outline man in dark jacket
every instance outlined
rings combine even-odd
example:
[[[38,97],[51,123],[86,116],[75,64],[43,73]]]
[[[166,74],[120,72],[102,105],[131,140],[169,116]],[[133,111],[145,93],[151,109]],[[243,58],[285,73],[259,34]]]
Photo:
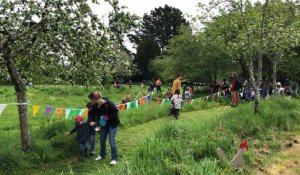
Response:
[[[111,154],[112,158],[110,164],[113,165],[117,164],[117,158],[118,158],[117,154],[116,135],[118,126],[120,122],[118,115],[118,110],[116,106],[111,101],[106,98],[103,98],[100,92],[96,91],[97,92],[90,93],[88,97],[93,105],[90,111],[89,112],[89,117],[90,117],[95,121],[97,126],[100,126],[100,153],[96,160],[100,160],[104,158],[106,155],[106,139],[108,135],[109,137],[109,141],[111,149]]]
[[[72,134],[77,131],[77,135],[79,146],[79,160],[82,160],[85,154],[86,156],[87,154],[88,149],[89,145],[88,142],[90,133],[90,129],[88,124],[83,122],[83,119],[81,115],[75,117],[75,126],[72,130],[67,133],[68,136]]]

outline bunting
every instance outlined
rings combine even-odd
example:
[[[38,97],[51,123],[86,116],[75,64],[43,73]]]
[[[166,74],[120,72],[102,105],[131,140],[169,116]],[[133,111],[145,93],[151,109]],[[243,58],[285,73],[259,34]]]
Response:
[[[145,98],[148,103],[150,103],[151,98],[149,94],[148,96],[145,97],[147,98]]]
[[[52,107],[46,107],[46,109],[45,116],[48,117],[48,116],[51,112],[53,109]]]
[[[40,108],[40,106],[36,105],[32,105],[32,108],[33,116],[37,116],[36,115]]]
[[[126,104],[127,106],[127,110],[130,109],[131,105],[131,102],[127,102]]]
[[[121,111],[125,109],[125,104],[120,104],[119,108],[120,108]]]
[[[89,110],[87,108],[84,112],[84,116],[87,118],[88,118],[88,114]]]
[[[165,101],[165,99],[163,99],[161,104],[162,106]]]
[[[156,105],[158,105],[160,101],[160,99],[158,97],[156,100]]]
[[[7,104],[0,104],[0,116],[1,114],[5,108],[6,108]]]
[[[65,115],[67,121],[69,115],[71,111],[71,109],[65,109]]]
[[[139,107],[138,103],[139,105],[139,101],[137,100],[133,102],[134,106],[134,107],[138,108]]]
[[[57,108],[57,112],[56,110],[57,114],[58,115],[56,116],[61,117],[64,111],[64,109],[62,108]]]

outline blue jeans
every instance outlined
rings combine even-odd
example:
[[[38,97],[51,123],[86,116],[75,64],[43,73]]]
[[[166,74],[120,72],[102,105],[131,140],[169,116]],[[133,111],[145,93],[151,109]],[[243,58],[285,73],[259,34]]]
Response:
[[[84,154],[84,153],[88,151],[89,144],[88,141],[84,141],[86,142],[80,142],[79,145],[79,155],[81,158]]]
[[[95,134],[91,134],[90,137],[90,153],[93,153],[94,155],[95,151],[95,139],[96,135]]]
[[[111,149],[111,152],[112,160],[117,160],[117,150],[116,139],[117,127],[113,128],[109,126],[102,127],[101,125],[100,136],[100,155],[101,157],[105,157],[106,155],[106,143],[107,135],[109,135],[109,141]]]

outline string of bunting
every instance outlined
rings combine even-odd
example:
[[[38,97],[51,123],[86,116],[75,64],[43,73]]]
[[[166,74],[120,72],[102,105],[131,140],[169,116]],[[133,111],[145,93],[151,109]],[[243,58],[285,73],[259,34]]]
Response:
[[[80,115],[87,117],[88,115],[88,109],[86,108],[82,109],[66,108],[59,107],[57,108],[50,106],[43,106],[29,103],[16,103],[0,104],[0,116],[2,115],[1,114],[8,105],[32,105],[32,115],[35,117],[39,111],[43,108],[45,109],[45,117],[48,117],[52,111],[55,116],[55,114],[60,118],[65,114],[66,121],[68,119],[73,119],[75,116]],[[150,95],[147,95],[147,96],[140,98],[136,100],[121,104],[116,105],[119,110],[122,111],[126,109],[128,110],[131,109],[136,108],[136,109],[140,107],[145,103],[150,103],[151,99]],[[184,100],[182,101],[183,105],[186,103],[191,105],[194,101],[198,100],[199,102],[204,101],[208,101],[209,98],[214,98],[217,96],[225,96],[227,88],[226,90],[220,91],[211,95],[206,96],[193,99]],[[161,101],[161,105],[166,104],[166,105],[170,105],[171,103],[170,99],[168,99],[156,98],[155,104],[158,105]],[[239,94],[242,96],[242,93]]]

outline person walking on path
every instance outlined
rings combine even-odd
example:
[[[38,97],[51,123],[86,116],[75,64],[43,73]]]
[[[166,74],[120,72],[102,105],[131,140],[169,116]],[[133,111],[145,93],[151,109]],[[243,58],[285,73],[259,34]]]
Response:
[[[181,74],[178,73],[176,76],[176,78],[173,82],[172,90],[172,94],[175,94],[175,92],[178,88],[179,91],[179,95],[180,94],[181,86],[181,78],[182,80]]]
[[[109,137],[109,141],[111,149],[111,154],[112,158],[110,164],[113,165],[117,164],[118,155],[117,152],[117,148],[116,139],[117,129],[120,123],[120,121],[118,115],[118,110],[115,104],[112,102],[107,98],[102,97],[101,93],[97,91],[89,94],[88,97],[93,105],[90,111],[90,114],[93,119],[98,127],[100,126],[100,153],[98,157],[94,160],[100,160],[106,157],[106,142],[107,136]]]

